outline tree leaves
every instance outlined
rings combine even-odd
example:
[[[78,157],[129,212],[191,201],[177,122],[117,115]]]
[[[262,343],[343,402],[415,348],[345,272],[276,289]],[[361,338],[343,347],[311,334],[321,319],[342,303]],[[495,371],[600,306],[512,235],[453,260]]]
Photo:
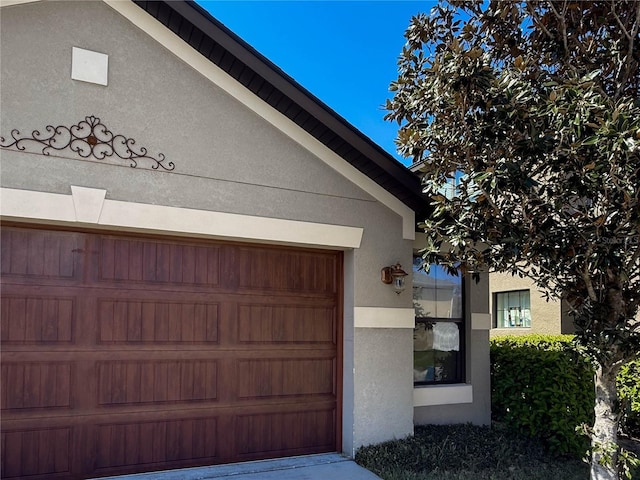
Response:
[[[407,32],[407,44],[399,60],[399,79],[391,85],[395,95],[387,104],[387,118],[400,124],[397,143],[400,153],[422,162],[425,197],[434,205],[433,215],[423,225],[431,246],[425,254],[428,262],[467,262],[470,269],[491,268],[529,276],[552,295],[569,299],[595,359],[622,362],[628,351],[640,352],[640,332],[633,322],[640,300],[640,243],[627,240],[640,237],[640,41],[631,41],[640,29],[640,3],[628,1],[559,2],[440,2],[430,15],[414,16]],[[457,171],[465,174],[452,199],[440,193],[441,178],[454,177]]]
[[[550,296],[562,299],[571,306],[581,345],[596,363],[598,375],[611,377],[625,362],[640,355],[640,323],[637,318],[640,295],[640,40],[640,3],[627,0],[578,2],[566,0],[465,2],[440,2],[429,15],[414,16],[406,33],[407,43],[398,61],[399,79],[391,85],[395,95],[387,104],[387,119],[398,122],[398,151],[421,163],[425,198],[432,206],[432,214],[420,224],[426,235],[425,262],[468,271],[495,270],[529,277]],[[594,478],[613,478],[613,468],[600,466],[602,458],[595,447],[592,462]],[[594,429],[594,446],[615,437],[615,424],[605,433],[597,423]],[[453,195],[442,194],[443,179],[461,177]]]

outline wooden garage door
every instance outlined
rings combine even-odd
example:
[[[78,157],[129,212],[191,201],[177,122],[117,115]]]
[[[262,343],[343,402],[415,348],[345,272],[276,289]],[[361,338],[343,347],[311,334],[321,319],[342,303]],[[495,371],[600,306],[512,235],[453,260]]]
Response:
[[[221,243],[116,236],[101,234],[2,227],[1,373],[2,443],[2,478],[79,478],[333,451],[339,448],[340,378],[341,284],[342,254],[334,252]]]

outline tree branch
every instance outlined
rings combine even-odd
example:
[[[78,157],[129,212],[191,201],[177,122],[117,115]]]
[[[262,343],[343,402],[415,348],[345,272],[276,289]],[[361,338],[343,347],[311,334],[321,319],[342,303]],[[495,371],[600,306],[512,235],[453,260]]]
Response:
[[[565,17],[567,8],[567,4],[566,0],[565,0],[563,6],[563,10],[561,14],[557,11],[552,1],[547,2],[554,14],[559,21],[561,26],[561,30],[562,38],[564,49],[564,53],[565,59],[569,55],[568,38],[567,34],[566,21]]]
[[[640,247],[637,247],[636,250],[630,259],[629,264],[630,265],[635,266],[636,264],[640,264]]]
[[[619,26],[629,42],[632,43],[633,39],[628,32],[626,27],[620,19],[616,12],[615,8],[616,4],[616,0],[611,2],[612,7],[611,11]]]
[[[585,254],[585,260],[583,270],[581,273],[582,278],[585,283],[589,297],[593,302],[598,302],[598,296],[597,296],[590,276],[588,267],[589,263],[588,261],[589,257],[593,254],[593,246],[589,245]]]
[[[616,98],[622,93],[627,82],[633,71],[633,54],[635,42],[640,26],[640,1],[636,5],[636,10],[635,19],[630,33],[620,19],[615,10],[615,0],[612,3],[612,12],[616,20],[626,37],[629,43],[625,58],[624,67],[624,74],[621,74],[623,61],[620,66],[620,70],[617,76],[617,85],[615,94]]]
[[[551,33],[540,20],[539,16],[535,10],[535,2],[530,2],[532,3],[527,3],[527,8],[530,14],[534,20],[534,24],[538,27],[551,39],[556,38]]]

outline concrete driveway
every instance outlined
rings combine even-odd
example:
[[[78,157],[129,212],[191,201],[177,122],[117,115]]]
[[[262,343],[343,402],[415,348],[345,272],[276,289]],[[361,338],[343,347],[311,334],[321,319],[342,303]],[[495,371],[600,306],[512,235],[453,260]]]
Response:
[[[241,463],[217,466],[182,469],[167,471],[102,478],[99,480],[205,480],[214,479],[239,480],[379,480],[378,476],[361,467],[351,460],[341,455],[334,453],[330,454],[313,455],[280,459]]]

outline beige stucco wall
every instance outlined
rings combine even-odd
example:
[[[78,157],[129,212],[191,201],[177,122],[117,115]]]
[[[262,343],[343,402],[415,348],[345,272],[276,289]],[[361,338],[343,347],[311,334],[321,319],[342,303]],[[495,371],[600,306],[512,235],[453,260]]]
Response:
[[[364,307],[395,309],[412,309],[411,292],[398,295],[380,281],[380,268],[397,262],[411,266],[413,242],[403,236],[403,218],[369,190],[334,169],[315,151],[310,150],[172,53],[108,5],[98,1],[47,1],[2,7],[0,18],[1,135],[8,139],[13,128],[26,136],[49,125],[73,126],[90,114],[99,117],[112,132],[132,138],[153,156],[162,153],[177,166],[172,172],[130,167],[128,163],[82,159],[75,155],[50,156],[0,149],[2,168],[0,186],[8,189],[70,195],[72,185],[106,191],[106,200],[185,209],[362,228],[362,240],[358,248],[345,248],[344,297],[343,450],[351,456],[358,446],[411,435],[414,422],[412,364],[413,329],[404,324],[398,329],[393,324],[375,328],[355,324],[354,310]],[[74,46],[109,55],[108,86],[71,80],[71,53]],[[460,406],[422,407],[421,412],[443,418],[483,421],[489,409],[482,389],[476,403],[459,415]],[[480,373],[473,373],[474,384],[488,386],[488,358],[487,331],[468,331],[468,341],[474,344],[468,363],[482,366]],[[486,287],[478,289],[479,297],[486,297]]]
[[[98,116],[113,132],[132,137],[152,155],[161,152],[177,165],[173,172],[130,167],[126,160],[117,165],[69,156],[63,158],[2,150],[2,187],[70,194],[71,185],[107,190],[107,199],[356,227],[365,229],[361,245],[353,254],[355,265],[353,285],[356,306],[410,307],[410,300],[396,295],[378,280],[380,267],[396,261],[411,262],[411,241],[403,241],[399,216],[274,127],[158,45],[155,41],[101,2],[44,2],[2,8],[1,67],[2,136],[8,137],[13,128],[28,136],[34,128],[43,131],[46,125],[74,125],[88,115]],[[109,54],[109,86],[103,86],[70,80],[71,52],[73,45]]]
[[[522,278],[504,273],[490,273],[489,278],[490,302],[490,307],[492,315],[492,324],[491,337],[502,335],[521,335],[534,333],[539,334],[554,334],[567,333],[563,330],[561,320],[562,316],[561,307],[561,302],[557,300],[547,300],[542,293],[538,290],[530,279],[526,278]],[[531,328],[495,328],[495,312],[494,308],[495,294],[503,292],[514,291],[519,290],[529,290],[530,294],[531,320]]]
[[[143,164],[134,170],[127,161],[116,162],[82,159],[74,154],[52,156],[2,149],[2,188],[70,195],[72,185],[105,191],[107,200],[362,228],[361,246],[345,251],[344,412],[343,447],[349,455],[360,445],[408,435],[413,432],[411,329],[355,329],[352,310],[357,307],[411,308],[411,295],[397,295],[379,280],[381,267],[398,262],[410,265],[412,241],[403,239],[402,218],[380,201],[329,166],[318,157],[167,50],[109,6],[101,2],[44,2],[3,7],[1,13],[1,76],[2,136],[9,139],[12,128],[26,136],[49,125],[70,127],[90,115],[97,116],[115,134],[131,137],[154,157],[160,152],[177,165],[173,171],[153,170]],[[72,46],[109,55],[108,86],[104,86],[70,79]],[[373,364],[393,362],[394,368],[372,371]]]

